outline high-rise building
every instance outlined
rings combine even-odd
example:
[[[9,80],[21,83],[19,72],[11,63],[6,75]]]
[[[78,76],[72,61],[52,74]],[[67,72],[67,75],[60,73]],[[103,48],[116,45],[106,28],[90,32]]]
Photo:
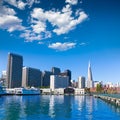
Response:
[[[82,88],[80,89],[85,88],[85,77],[81,76],[78,78],[78,88]]]
[[[39,69],[28,67],[23,67],[22,78],[22,87],[32,87],[30,86],[36,87],[40,87],[41,86],[42,78],[42,73]]]
[[[7,75],[7,71],[5,70],[3,71],[2,72],[2,78],[5,78],[6,80]]]
[[[86,82],[86,87],[89,88],[93,88],[94,87],[93,83],[94,84],[93,80],[91,67],[90,63],[89,61],[88,68],[88,80]]]
[[[59,74],[62,76],[68,76],[69,78],[69,86],[71,86],[71,71],[70,70],[66,70],[63,72]]]
[[[42,82],[42,86],[44,86],[49,87],[50,85],[50,75],[54,74],[53,73],[49,71],[44,71],[42,74],[42,79],[43,77]]]
[[[60,72],[60,68],[54,67],[52,67],[52,74],[55,75],[59,75],[61,71]]]
[[[5,69],[4,71],[2,71],[1,81],[3,86],[6,86],[7,72]]]
[[[118,81],[116,84],[116,87],[120,87],[120,83]]]
[[[19,55],[11,53],[8,54],[8,58],[7,73],[7,87],[10,88],[21,87],[22,81],[22,73],[23,61],[23,57]]]
[[[64,88],[68,87],[69,83],[69,77],[67,76],[55,75],[51,75],[50,78],[50,88],[53,92],[55,90],[53,89],[60,88]]]

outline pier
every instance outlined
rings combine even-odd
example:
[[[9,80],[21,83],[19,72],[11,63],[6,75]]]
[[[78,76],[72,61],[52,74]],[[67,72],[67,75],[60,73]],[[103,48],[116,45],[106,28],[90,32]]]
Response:
[[[95,98],[99,98],[109,103],[114,104],[115,104],[115,105],[120,107],[120,98],[110,97],[111,96],[98,95],[94,95]]]

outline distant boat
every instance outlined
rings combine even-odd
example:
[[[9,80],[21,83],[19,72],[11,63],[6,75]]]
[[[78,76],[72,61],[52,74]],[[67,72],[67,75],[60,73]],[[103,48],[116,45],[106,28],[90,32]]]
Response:
[[[15,90],[15,95],[40,95],[40,89],[39,89],[32,87],[30,88],[14,88]]]
[[[40,95],[40,89],[34,88],[36,87],[26,88],[21,88],[23,87],[19,88],[7,88],[0,85],[0,96],[3,95]]]

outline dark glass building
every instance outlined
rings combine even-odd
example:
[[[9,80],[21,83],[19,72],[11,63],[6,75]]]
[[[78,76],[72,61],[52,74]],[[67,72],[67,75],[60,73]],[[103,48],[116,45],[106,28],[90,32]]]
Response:
[[[71,71],[70,70],[66,70],[63,72],[59,74],[62,76],[68,76],[69,78],[69,86],[71,86]]]
[[[22,75],[23,73],[22,80],[22,87],[32,87],[30,86],[37,87],[41,87],[42,82],[41,84],[42,80],[42,73],[39,69],[27,67],[25,67],[24,66],[23,71]]]
[[[55,75],[59,75],[61,71],[60,68],[54,67],[52,67],[52,74]]]
[[[22,81],[22,73],[23,61],[23,57],[19,55],[11,53],[8,54],[8,58],[7,73],[7,82],[6,83],[8,88],[10,88],[21,87]]]
[[[49,71],[44,71],[42,75],[43,78],[42,85],[43,86],[49,87],[50,85],[50,75],[53,75],[53,73]]]

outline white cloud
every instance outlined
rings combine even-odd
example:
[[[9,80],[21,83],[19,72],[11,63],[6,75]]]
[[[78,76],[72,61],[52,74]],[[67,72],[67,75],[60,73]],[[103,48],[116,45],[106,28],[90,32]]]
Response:
[[[48,21],[54,26],[58,28],[58,29],[68,24],[69,24],[69,22],[73,20],[73,17],[71,17],[72,12],[70,7],[69,6],[68,4],[65,8],[63,8],[62,12],[58,11],[58,12],[53,11],[49,11],[45,12],[45,16]]]
[[[46,24],[44,22],[38,21],[37,21],[35,25],[31,25],[32,28],[35,33],[38,33],[45,32],[46,28]]]
[[[32,41],[31,42],[34,40],[39,40],[43,37],[40,35],[36,34],[30,30],[24,30],[26,31],[19,36],[26,39],[26,41],[30,41],[28,42]]]
[[[31,16],[34,20],[34,18],[40,21],[45,21],[46,20],[46,16],[44,10],[41,8],[34,8],[33,13],[32,11]],[[32,20],[32,22],[33,22],[33,21]]]
[[[58,34],[58,35],[67,33],[71,30],[75,28],[76,26],[77,25],[81,23],[85,20],[86,20],[88,16],[83,12],[81,12],[80,11],[79,16],[77,19],[73,19],[73,18],[69,16],[69,17],[68,21],[66,18],[66,16],[63,18],[66,19],[67,21],[66,24],[65,25],[57,26],[59,27],[53,30],[53,31]]]
[[[25,9],[26,3],[23,2],[19,0],[17,4],[17,7],[20,9]]]
[[[53,32],[54,32],[58,35],[64,34],[69,32],[71,30],[75,28],[76,26],[77,25],[81,23],[88,18],[87,14],[83,11],[77,11],[77,18],[73,17],[72,15],[72,11],[70,5],[65,5],[67,6],[63,7],[62,11],[51,11],[53,10],[46,11],[42,10],[44,9],[39,8],[35,8],[31,14],[32,19],[36,19],[40,22],[44,24],[46,24],[46,21],[49,21],[53,27]],[[38,24],[37,26],[39,26]]]
[[[0,9],[1,9],[0,16],[0,28],[5,29],[7,29],[7,31],[12,32],[16,30],[23,30],[26,28],[21,25],[22,24],[22,20],[20,19],[16,16],[15,15],[16,13],[13,9],[5,7],[6,6],[1,6]]]
[[[40,2],[40,0],[27,0],[27,5],[29,5],[29,7],[33,7],[32,6],[34,3],[36,4],[39,4]]]
[[[40,3],[40,0],[26,0],[26,2],[24,2],[21,0],[5,0],[3,1],[9,4],[22,10],[24,10],[26,6],[33,7],[31,6],[35,3],[36,4]]]
[[[83,12],[79,11],[78,10],[77,15],[76,17],[78,18],[74,18],[72,15],[72,11],[71,8],[69,4],[67,4],[61,11],[57,11],[53,10],[46,11],[41,8],[34,8],[32,12],[31,13],[31,26],[30,26],[32,30],[28,34],[28,32],[23,33],[22,36],[23,37],[24,35],[25,39],[32,41],[35,40],[39,40],[47,38],[50,38],[51,37],[51,33],[49,30],[48,32],[47,22],[49,22],[52,26],[52,32],[53,32],[57,34],[58,35],[68,33],[68,32],[76,27],[76,25],[84,21],[87,17],[87,15],[82,11]]]
[[[57,43],[53,43],[48,46],[50,48],[60,51],[65,51],[69,49],[71,49],[75,47],[76,43],[70,42],[61,43],[59,42],[55,42]]]
[[[16,1],[18,0],[6,0],[4,1],[11,5],[13,5],[13,6],[18,8],[22,10],[25,9],[26,3],[25,3],[21,0]]]
[[[49,38],[51,37],[51,33],[48,31],[43,32],[45,33],[38,34],[31,30],[25,30],[24,33],[21,34],[20,37],[25,38],[28,43],[30,41],[31,42],[35,40],[40,40],[44,39]]]
[[[50,31],[46,31],[45,34],[44,39],[49,38],[53,37],[52,36]]]
[[[66,0],[66,3],[68,3],[72,5],[76,5],[78,2],[78,0]]]
[[[40,2],[40,0],[34,0],[35,5],[36,4],[39,4]]]
[[[88,18],[87,14],[83,11],[80,9],[79,9],[75,11],[77,12],[73,13],[71,5],[76,5],[78,2],[78,0],[66,0],[66,5],[61,9],[63,10],[54,10],[56,9],[49,10],[45,10],[41,8],[33,8],[32,12],[30,12],[30,17],[28,24],[25,26],[29,26],[27,27],[22,26],[22,22],[24,21],[17,16],[18,15],[13,8],[16,7],[17,8],[21,10],[23,10],[27,7],[32,7],[34,3],[35,4],[41,3],[40,2],[40,0],[25,0],[23,3],[23,0],[4,0],[4,2],[1,2],[0,11],[0,28],[5,29],[10,32],[12,32],[16,30],[22,30],[22,33],[19,35],[27,41],[42,40],[47,38],[51,38],[52,34],[52,33],[56,33],[58,35],[65,34],[74,29],[77,25],[82,23],[82,22]],[[60,51],[64,51],[72,48],[76,46],[76,43],[74,42],[68,42],[62,43],[58,42],[49,45],[49,48],[55,49]],[[5,2],[8,3],[5,7],[4,3]],[[43,42],[38,42],[38,44],[41,44]],[[10,5],[12,8],[9,8]],[[51,26],[47,25],[50,24],[51,24]]]
[[[27,0],[27,5],[29,5],[31,7],[33,5],[34,1],[35,0]]]
[[[17,13],[14,11],[15,10],[4,6],[0,6],[0,16],[5,15],[15,15]]]

